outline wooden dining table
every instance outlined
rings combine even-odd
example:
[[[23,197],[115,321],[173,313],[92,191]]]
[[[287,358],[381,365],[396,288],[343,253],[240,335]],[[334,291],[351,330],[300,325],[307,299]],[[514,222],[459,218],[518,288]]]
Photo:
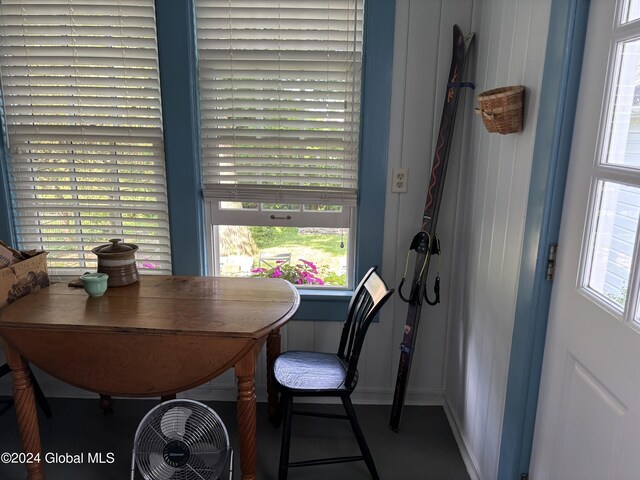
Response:
[[[277,395],[270,378],[271,365],[280,351],[280,329],[295,313],[300,301],[298,291],[284,280],[260,278],[232,278],[146,275],[132,285],[110,289],[101,297],[89,297],[84,290],[58,283],[34,292],[10,305],[0,313],[0,336],[4,339],[7,359],[13,375],[13,393],[23,451],[34,455],[42,451],[33,391],[28,368],[28,361],[55,377],[74,386],[104,395],[135,397],[167,397],[203,384],[233,367],[237,378],[237,415],[240,449],[241,479],[256,480],[256,401],[254,381],[257,359],[263,345],[267,343],[268,411],[274,415],[277,405]],[[41,462],[26,464],[29,480],[45,479]]]

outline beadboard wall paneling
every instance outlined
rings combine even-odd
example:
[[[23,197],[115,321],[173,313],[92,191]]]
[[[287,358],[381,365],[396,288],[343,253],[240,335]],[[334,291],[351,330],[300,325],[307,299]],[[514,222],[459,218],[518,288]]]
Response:
[[[440,1],[398,0],[396,14],[405,31],[396,31],[396,42],[390,139],[389,178],[394,167],[408,168],[408,192],[403,194],[387,194],[385,218],[385,272],[398,285],[404,273],[406,253],[412,238],[420,229],[433,155],[440,121],[451,57],[453,24],[458,24],[465,33],[470,31],[473,0]],[[447,312],[450,293],[447,284],[451,278],[452,241],[456,203],[455,190],[459,166],[463,118],[471,112],[464,112],[460,104],[460,113],[439,220],[438,231],[443,247],[441,258],[433,260],[432,274],[439,267],[443,283],[441,304],[434,307],[424,305],[417,339],[406,403],[412,403],[422,396],[437,396],[443,394]],[[390,301],[391,319],[391,361],[385,359],[388,373],[387,384],[390,391],[394,389],[399,357],[399,345],[402,339],[407,306],[396,294]],[[413,273],[413,257],[411,256],[407,276],[409,284]],[[396,55],[401,50],[403,56]],[[405,286],[407,295],[409,286]]]
[[[455,235],[452,292],[456,292],[458,300],[450,303],[445,395],[448,409],[479,478],[496,479],[513,326],[532,156],[551,2],[547,0],[477,0],[473,14],[473,27],[478,34],[475,57],[476,93],[502,86],[521,84],[526,86],[525,131],[509,135],[490,134],[485,130],[479,117],[472,122],[470,141],[459,180]]]

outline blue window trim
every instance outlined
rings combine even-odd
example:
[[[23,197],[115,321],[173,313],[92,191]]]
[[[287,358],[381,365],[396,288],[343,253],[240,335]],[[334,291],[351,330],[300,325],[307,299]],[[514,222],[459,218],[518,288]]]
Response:
[[[548,246],[558,241],[568,164],[577,102],[589,9],[589,0],[553,0],[552,4],[542,86],[525,227],[523,250],[516,305],[498,469],[498,480],[510,480],[518,478],[529,470],[551,293],[551,282],[546,280]]]
[[[195,0],[155,0],[164,129],[164,139],[173,273],[180,275],[204,275],[206,271],[205,225],[202,192],[199,131],[197,54],[195,26]],[[355,245],[356,249],[355,270],[357,280],[373,265],[381,265],[382,256],[391,88],[393,44],[395,13],[395,0],[367,0],[365,8],[362,99],[358,213]],[[317,291],[301,291],[302,301],[295,320],[343,320],[351,292]],[[5,208],[0,208],[0,236],[14,241],[12,212],[6,172],[6,156],[0,148],[0,201],[4,200]]]
[[[156,18],[164,129],[164,141],[172,263],[173,273],[179,275],[204,275],[206,271],[206,257],[204,227],[204,209],[201,190],[201,179],[198,101],[197,49],[195,43],[195,13],[194,0],[156,0]]]
[[[9,162],[9,153],[6,147],[6,137],[4,117],[4,107],[1,96],[0,99],[0,191],[0,220],[0,239],[13,246],[17,245],[17,240],[9,182],[9,172],[8,168]]]
[[[374,265],[381,265],[383,245],[384,213],[385,209],[388,147],[391,100],[392,66],[394,40],[395,0],[366,0],[365,12],[363,62],[363,71],[360,150],[358,215],[356,229],[356,255],[355,268],[358,281]]]
[[[347,308],[353,292],[344,290],[325,291],[301,290],[300,291],[301,301],[298,310],[293,318],[295,320],[317,321],[321,320],[344,321],[346,317]]]

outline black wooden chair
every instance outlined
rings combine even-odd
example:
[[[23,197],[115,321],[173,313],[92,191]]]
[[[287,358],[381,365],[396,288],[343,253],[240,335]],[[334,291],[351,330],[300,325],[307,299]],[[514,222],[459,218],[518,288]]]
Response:
[[[368,327],[377,313],[393,292],[376,272],[377,267],[373,267],[367,273],[358,286],[349,304],[347,318],[344,324],[337,354],[303,351],[286,351],[276,358],[273,368],[273,377],[280,392],[280,413],[283,417],[283,432],[278,476],[279,480],[286,480],[289,467],[320,465],[364,460],[373,479],[379,479],[372,456],[358,422],[350,396],[356,386],[358,379],[357,364]],[[348,419],[359,445],[362,456],[335,457],[295,462],[289,462],[291,427],[293,414],[306,415],[328,418]],[[314,397],[337,397],[341,399],[346,415],[338,415],[326,413],[305,411],[301,412],[293,410],[293,400],[295,396]]]

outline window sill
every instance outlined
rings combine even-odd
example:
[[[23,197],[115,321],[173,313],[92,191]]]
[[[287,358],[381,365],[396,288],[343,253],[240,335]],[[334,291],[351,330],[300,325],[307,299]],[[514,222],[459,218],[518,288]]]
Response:
[[[299,289],[301,300],[299,308],[292,320],[311,321],[337,321],[342,322],[345,320],[349,302],[353,294],[352,290],[328,290],[322,291],[317,289],[311,290]]]

